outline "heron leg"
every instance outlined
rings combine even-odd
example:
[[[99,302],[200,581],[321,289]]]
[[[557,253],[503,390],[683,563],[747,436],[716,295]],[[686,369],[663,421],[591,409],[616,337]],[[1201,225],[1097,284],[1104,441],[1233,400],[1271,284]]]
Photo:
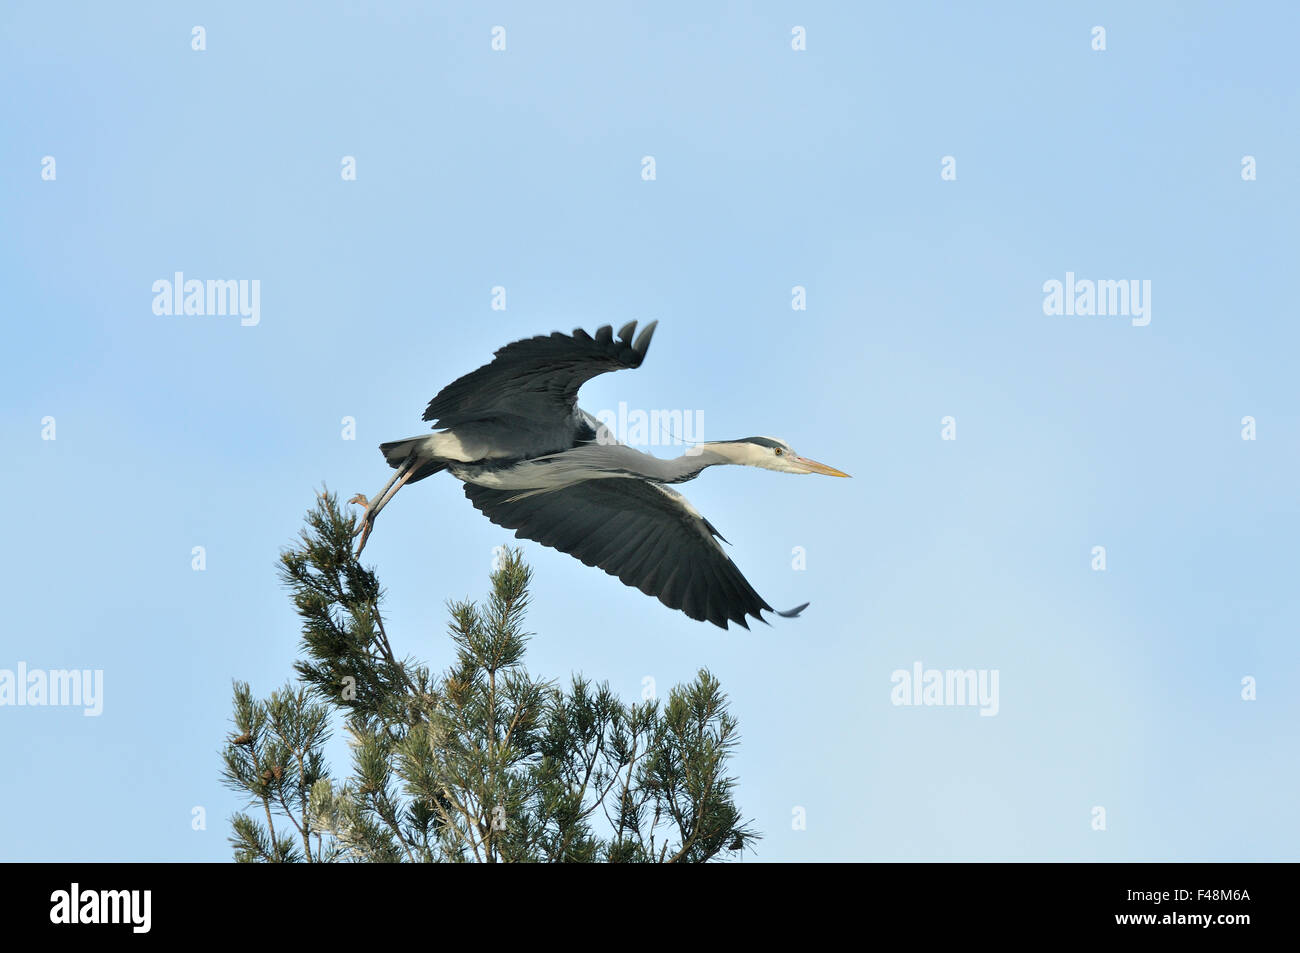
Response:
[[[361,523],[353,533],[361,535],[355,555],[359,557],[373,528],[374,522],[380,512],[416,470],[415,454],[413,452],[398,468],[390,480],[373,500],[368,500],[361,494],[355,495],[349,502],[358,503],[366,507]]]
[[[375,502],[378,503],[403,474],[412,461],[408,455],[407,460],[396,468],[392,477],[379,492],[375,497]],[[372,504],[364,494],[357,493],[348,502],[352,504],[358,504],[366,507],[366,515],[368,516]],[[353,534],[361,533],[361,527],[357,527]]]
[[[363,550],[369,535],[373,528],[373,522],[368,515],[363,520],[362,526],[359,528],[361,531],[361,539],[359,540],[357,548],[354,554],[354,558],[359,558]]]

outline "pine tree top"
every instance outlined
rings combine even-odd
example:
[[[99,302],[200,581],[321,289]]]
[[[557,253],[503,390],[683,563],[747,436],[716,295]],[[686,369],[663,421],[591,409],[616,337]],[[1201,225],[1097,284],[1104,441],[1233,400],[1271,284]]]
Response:
[[[247,797],[253,812],[233,815],[231,839],[237,861],[249,862],[617,861],[622,862],[701,862],[739,855],[759,837],[741,818],[727,764],[738,743],[738,729],[718,680],[703,669],[691,683],[673,688],[667,699],[625,703],[607,687],[574,674],[566,687],[531,676],[522,665],[530,636],[524,629],[533,576],[519,549],[506,549],[490,576],[490,590],[484,602],[450,601],[448,633],[455,649],[455,663],[439,676],[414,659],[395,657],[380,609],[384,594],[375,574],[351,555],[355,521],[328,491],[320,493],[297,543],[281,553],[280,575],[300,617],[302,658],[295,664],[297,678],[265,699],[255,698],[246,683],[234,683],[234,727],[224,751],[223,783]],[[334,722],[341,722],[351,742],[352,764],[339,780],[331,776],[323,751]]]

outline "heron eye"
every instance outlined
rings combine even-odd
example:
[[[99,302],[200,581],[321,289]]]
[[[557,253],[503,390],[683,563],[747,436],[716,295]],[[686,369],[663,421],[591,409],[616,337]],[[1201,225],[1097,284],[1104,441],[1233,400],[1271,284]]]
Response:
[[[778,457],[779,456],[783,455],[784,451],[780,448],[775,448],[775,453]]]

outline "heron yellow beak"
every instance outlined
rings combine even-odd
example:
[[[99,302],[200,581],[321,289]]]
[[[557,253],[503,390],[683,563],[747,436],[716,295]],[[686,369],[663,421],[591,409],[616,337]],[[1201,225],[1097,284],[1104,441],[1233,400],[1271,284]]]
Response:
[[[849,478],[850,475],[834,468],[813,460],[807,458],[796,456],[796,461],[801,465],[807,468],[807,472],[816,473],[837,477]]]

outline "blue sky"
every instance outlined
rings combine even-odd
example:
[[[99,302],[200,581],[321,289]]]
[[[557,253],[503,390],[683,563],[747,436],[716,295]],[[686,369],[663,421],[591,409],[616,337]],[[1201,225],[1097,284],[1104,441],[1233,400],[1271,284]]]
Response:
[[[1231,860],[1295,859],[1300,601],[1293,578],[1300,521],[1296,354],[1297,14],[1292,4],[662,4],[614,9],[594,4],[8,4],[0,9],[0,269],[5,315],[0,364],[0,488],[9,502],[0,667],[102,669],[103,714],[58,707],[0,707],[0,859],[224,861],[235,797],[217,783],[234,677],[264,694],[284,683],[298,650],[297,623],[274,569],[321,482],[345,495],[375,492],[389,474],[375,445],[421,432],[422,407],[439,388],[519,336],[636,320],[661,322],[644,367],[589,383],[581,405],[700,411],[707,439],[769,434],[854,475],[852,482],[718,467],[683,489],[732,543],[731,556],[773,606],[812,600],[802,619],[728,632],[690,620],[564,555],[526,543],[536,577],[529,670],[560,679],[577,670],[635,699],[648,675],[662,693],[706,665],[722,679],[742,728],[738,799],[762,833],[759,860]],[[443,475],[402,492],[381,518],[366,554],[389,591],[389,628],[400,650],[446,666],[445,600],[484,593],[494,547],[508,540]],[[259,280],[260,318],[154,315],[152,283],[180,271],[190,278]],[[1044,282],[1077,278],[1150,281],[1150,319],[1044,314]],[[893,705],[893,672],[923,668],[998,672],[999,708]],[[342,156],[356,157],[356,181],[341,178]]]

